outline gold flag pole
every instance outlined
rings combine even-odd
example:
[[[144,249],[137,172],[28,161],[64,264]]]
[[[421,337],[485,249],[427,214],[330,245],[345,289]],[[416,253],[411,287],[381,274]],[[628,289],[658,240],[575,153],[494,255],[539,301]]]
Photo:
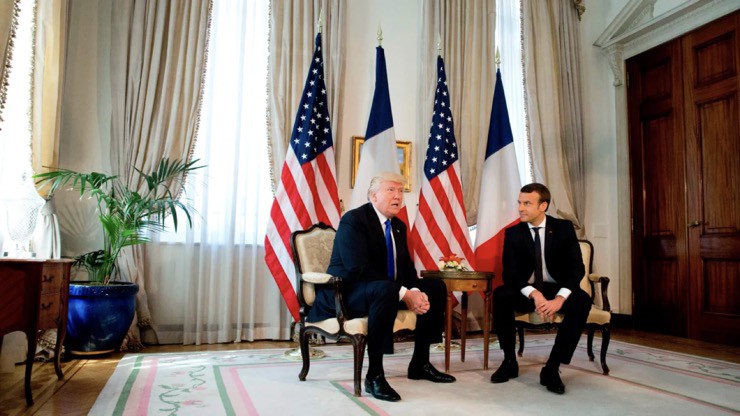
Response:
[[[285,350],[283,357],[290,360],[301,361],[302,357],[300,347]],[[309,345],[309,356],[312,360],[324,358],[326,355],[324,351],[318,348],[313,347]],[[321,8],[319,14],[316,25],[318,34],[322,33],[323,23],[323,8]],[[296,326],[301,325],[295,322],[292,325],[292,341],[299,343],[300,332],[295,331]],[[313,340],[309,340],[309,344],[323,344],[323,342],[319,342],[319,338],[317,337]]]
[[[443,333],[443,337],[442,342],[430,346],[430,349],[434,351],[445,351],[445,338],[453,334],[449,334]],[[459,342],[450,340],[450,351],[455,351],[460,350],[461,346]],[[436,45],[438,53],[438,56],[442,56],[441,52],[442,48],[441,45],[441,35],[439,30],[437,36],[437,41]],[[460,319],[463,319],[462,315]]]

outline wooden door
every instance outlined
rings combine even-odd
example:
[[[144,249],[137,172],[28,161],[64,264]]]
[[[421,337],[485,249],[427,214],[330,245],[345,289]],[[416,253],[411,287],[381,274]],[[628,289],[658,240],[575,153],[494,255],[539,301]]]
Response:
[[[686,222],[684,180],[684,172],[683,103],[680,41],[672,41],[644,53],[628,61],[628,94],[633,201],[634,315],[638,328],[685,337],[688,305],[688,258],[686,242]]]
[[[740,13],[735,13],[686,35],[683,39],[685,118],[687,181],[688,245],[690,281],[689,337],[725,343],[740,344],[740,107],[739,103],[740,77]]]
[[[634,312],[637,326],[642,329],[723,343],[740,344],[740,93],[740,13],[736,12],[672,41],[632,58],[627,62],[629,119],[633,220],[633,266]]]

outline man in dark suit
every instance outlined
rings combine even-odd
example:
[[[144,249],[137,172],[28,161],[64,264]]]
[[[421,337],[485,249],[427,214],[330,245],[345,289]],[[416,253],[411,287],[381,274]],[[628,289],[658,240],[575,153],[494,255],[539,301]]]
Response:
[[[405,224],[395,217],[403,207],[403,189],[406,178],[394,173],[382,173],[372,179],[368,192],[369,203],[347,212],[343,215],[335,237],[328,273],[343,278],[343,294],[350,317],[368,316],[367,346],[369,363],[364,390],[380,400],[397,401],[401,398],[385,379],[383,367],[383,353],[393,353],[393,326],[398,308],[407,308],[417,315],[414,352],[408,368],[408,378],[429,380],[435,382],[447,383],[455,381],[454,377],[436,370],[429,361],[430,344],[441,341],[446,300],[445,284],[438,280],[419,279],[408,251]],[[335,316],[334,301],[331,287],[317,288],[316,300],[307,318],[311,323]]]
[[[563,394],[566,390],[559,374],[559,364],[569,364],[585,325],[591,304],[590,296],[578,286],[585,273],[581,250],[571,221],[554,218],[545,214],[550,202],[550,192],[543,184],[533,183],[521,188],[518,200],[518,209],[521,222],[505,230],[503,257],[503,285],[494,290],[494,321],[500,345],[505,355],[503,363],[491,376],[491,383],[502,383],[518,376],[518,366],[514,350],[515,339],[514,312],[527,312],[536,311],[542,320],[551,320],[556,312],[564,314],[550,356],[540,374],[540,383],[553,393]]]

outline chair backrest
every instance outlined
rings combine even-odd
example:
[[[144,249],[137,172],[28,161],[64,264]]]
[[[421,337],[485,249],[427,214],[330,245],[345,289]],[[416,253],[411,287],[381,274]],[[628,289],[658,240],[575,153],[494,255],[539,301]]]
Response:
[[[589,279],[589,275],[591,274],[593,259],[593,245],[587,240],[579,240],[580,247],[584,265],[585,267],[585,274],[582,279],[580,283],[580,287],[593,298],[593,292],[592,285]]]
[[[336,231],[333,228],[322,223],[317,223],[305,230],[297,231],[292,234],[291,243],[297,280],[296,284],[296,288],[300,288],[299,294],[299,299],[302,297],[307,305],[312,305],[315,299],[315,292],[313,283],[304,282],[301,277],[303,273],[316,272],[325,273],[329,265]]]

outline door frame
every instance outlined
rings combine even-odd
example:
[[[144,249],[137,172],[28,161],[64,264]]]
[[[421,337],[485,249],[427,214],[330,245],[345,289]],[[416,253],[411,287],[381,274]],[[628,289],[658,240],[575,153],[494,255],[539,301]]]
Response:
[[[617,221],[618,239],[617,262],[619,269],[618,287],[619,313],[632,315],[633,301],[632,272],[632,239],[633,227],[629,140],[628,135],[628,124],[626,60],[663,43],[683,35],[697,28],[740,9],[740,3],[735,0],[700,0],[683,4],[658,16],[653,16],[655,0],[629,0],[623,8],[594,43],[607,58],[607,62],[613,74],[613,85],[615,89],[615,119],[617,187]]]

